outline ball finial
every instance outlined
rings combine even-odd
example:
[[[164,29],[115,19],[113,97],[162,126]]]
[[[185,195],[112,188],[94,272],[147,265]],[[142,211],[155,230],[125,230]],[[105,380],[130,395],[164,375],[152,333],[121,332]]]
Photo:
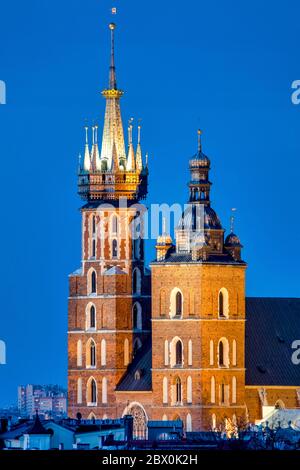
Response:
[[[111,30],[115,30],[116,28],[116,24],[114,23],[110,23],[109,26],[110,31]]]

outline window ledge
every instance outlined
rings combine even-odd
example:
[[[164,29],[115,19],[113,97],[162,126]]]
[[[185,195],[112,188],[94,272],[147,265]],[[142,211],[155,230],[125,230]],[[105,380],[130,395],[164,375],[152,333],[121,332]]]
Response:
[[[97,402],[87,402],[87,406],[90,407],[96,407],[97,406]]]

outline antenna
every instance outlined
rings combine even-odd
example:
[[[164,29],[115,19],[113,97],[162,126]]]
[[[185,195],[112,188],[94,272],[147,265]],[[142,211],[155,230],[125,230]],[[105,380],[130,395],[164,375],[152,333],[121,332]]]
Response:
[[[235,217],[235,213],[237,209],[236,208],[232,208],[231,211],[230,223],[230,227],[231,233],[234,233],[234,227]]]

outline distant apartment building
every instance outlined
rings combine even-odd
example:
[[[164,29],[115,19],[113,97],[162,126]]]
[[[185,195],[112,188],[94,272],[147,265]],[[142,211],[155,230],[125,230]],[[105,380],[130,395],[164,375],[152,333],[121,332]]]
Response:
[[[57,386],[45,385],[45,386],[29,384],[25,386],[22,385],[18,387],[18,410],[21,416],[32,418],[35,414],[37,410],[40,415],[42,415],[46,418],[66,417],[67,409],[67,394],[65,390]]]

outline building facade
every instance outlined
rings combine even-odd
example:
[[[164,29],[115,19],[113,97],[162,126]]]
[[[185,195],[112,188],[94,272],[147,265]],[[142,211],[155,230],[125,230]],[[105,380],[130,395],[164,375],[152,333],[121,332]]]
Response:
[[[139,125],[137,147],[133,146],[132,123],[128,126],[128,147],[126,152],[120,104],[123,93],[117,86],[114,50],[115,25],[110,23],[111,39],[111,55],[109,73],[109,87],[102,92],[106,105],[101,151],[98,145],[98,127],[87,128],[84,158],[80,165],[78,179],[79,196],[85,201],[82,207],[82,260],[80,269],[70,275],[68,346],[69,364],[68,382],[69,416],[74,418],[79,412],[83,418],[119,418],[127,414],[133,414],[135,436],[144,436],[147,420],[183,420],[186,431],[235,427],[261,418],[265,407],[284,406],[299,407],[300,375],[285,352],[287,378],[283,379],[272,361],[263,369],[270,350],[265,349],[255,361],[250,349],[260,335],[262,306],[257,299],[246,299],[245,288],[246,263],[242,260],[242,246],[232,227],[228,236],[211,204],[210,196],[211,184],[209,177],[211,162],[202,149],[201,134],[199,130],[197,152],[189,161],[190,174],[188,202],[175,231],[175,243],[165,229],[156,244],[156,258],[151,264],[151,276],[144,263],[143,216],[144,206],[140,204],[147,196],[148,167],[142,156]],[[278,313],[278,306],[265,298],[271,321]],[[290,313],[300,312],[300,303],[296,300]],[[274,333],[269,324],[264,326],[270,335]],[[92,130],[92,143],[88,138]]]

